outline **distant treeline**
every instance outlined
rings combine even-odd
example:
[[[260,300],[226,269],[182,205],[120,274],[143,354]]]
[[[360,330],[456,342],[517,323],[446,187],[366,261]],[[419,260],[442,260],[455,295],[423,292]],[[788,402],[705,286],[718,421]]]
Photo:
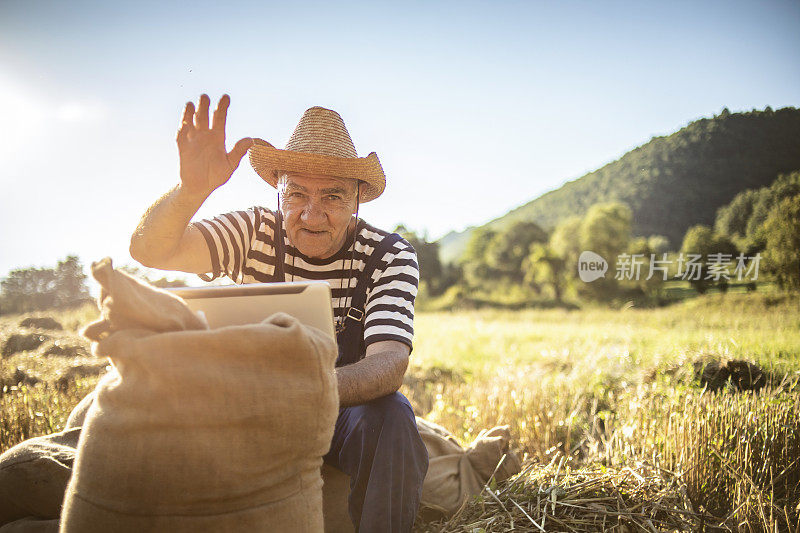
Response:
[[[0,283],[0,314],[19,313],[52,308],[64,308],[74,306],[88,300],[90,296],[86,283],[87,277],[77,256],[71,255],[58,262],[54,268],[38,268],[34,267],[12,270]]]
[[[694,224],[681,237],[679,246],[672,246],[666,235],[633,236],[633,209],[621,202],[598,203],[588,208],[585,215],[565,218],[550,232],[533,221],[516,221],[500,229],[488,225],[473,231],[459,260],[452,264],[443,264],[437,245],[406,231],[405,236],[417,250],[420,264],[422,300],[436,298],[438,306],[445,307],[462,304],[529,302],[560,303],[588,300],[604,302],[623,299],[638,299],[657,303],[663,298],[665,281],[686,280],[700,294],[713,287],[726,290],[729,284],[742,282],[752,289],[758,282],[769,279],[789,290],[800,290],[800,170],[778,176],[770,186],[741,192],[718,210],[710,225]],[[608,271],[604,277],[588,282],[579,279],[578,265],[580,254],[585,251],[594,252],[608,261]]]
[[[83,265],[77,256],[70,255],[53,267],[33,267],[16,269],[9,272],[7,276],[0,281],[0,314],[21,313],[49,309],[56,309],[73,307],[91,300]],[[179,279],[155,278],[149,270],[143,270],[136,267],[124,266],[122,269],[158,287],[176,287],[185,286],[185,282]]]

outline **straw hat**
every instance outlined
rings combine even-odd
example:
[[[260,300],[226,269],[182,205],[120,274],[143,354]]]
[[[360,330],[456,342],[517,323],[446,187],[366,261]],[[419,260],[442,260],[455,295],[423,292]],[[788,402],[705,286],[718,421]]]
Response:
[[[306,110],[288,142],[285,150],[277,149],[267,142],[260,139],[254,139],[254,144],[249,150],[250,163],[256,172],[273,187],[277,186],[278,172],[297,172],[319,174],[343,178],[358,179],[367,185],[361,189],[360,202],[375,200],[385,189],[385,176],[377,155],[374,151],[365,157],[358,157],[355,147],[340,115],[334,111],[320,107],[313,107]]]

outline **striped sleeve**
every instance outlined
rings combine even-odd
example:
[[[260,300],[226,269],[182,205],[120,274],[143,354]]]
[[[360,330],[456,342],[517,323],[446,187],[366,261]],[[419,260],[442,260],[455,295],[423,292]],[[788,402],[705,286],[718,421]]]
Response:
[[[245,211],[235,211],[219,215],[211,219],[207,219],[191,222],[204,237],[209,250],[212,268],[210,276],[201,276],[203,280],[210,281],[225,274],[236,283],[243,283],[243,270],[245,262],[260,224],[260,214],[257,208],[251,208]]]
[[[396,244],[394,249],[386,254],[379,264],[383,268],[375,270],[372,287],[369,293],[365,307],[365,322],[364,336],[365,346],[375,342],[386,340],[394,340],[402,342],[412,349],[413,331],[414,305],[419,283],[419,271],[416,254],[412,246],[404,239]]]

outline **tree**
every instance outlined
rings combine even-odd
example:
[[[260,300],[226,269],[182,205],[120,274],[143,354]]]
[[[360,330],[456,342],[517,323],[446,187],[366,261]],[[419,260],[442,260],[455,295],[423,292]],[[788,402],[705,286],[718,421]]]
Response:
[[[83,302],[89,298],[89,292],[86,283],[87,276],[83,271],[83,267],[77,256],[71,255],[58,262],[55,271],[55,307],[69,307]]]
[[[463,279],[467,286],[474,287],[479,287],[492,277],[492,271],[488,264],[486,251],[490,243],[496,234],[495,230],[489,228],[484,226],[473,231],[467,243],[465,251],[460,260],[460,264],[463,274]]]
[[[525,281],[538,289],[545,286],[550,288],[556,301],[561,303],[566,286],[566,261],[560,256],[547,244],[535,242],[530,247],[529,254],[524,263],[525,275]]]
[[[579,234],[582,222],[581,218],[576,215],[565,220],[556,227],[551,236],[549,243],[549,247],[554,254],[562,258],[567,265],[571,265],[573,276],[577,273],[577,265],[579,256],[582,250]]]
[[[766,236],[766,243],[764,253],[765,269],[774,274],[781,288],[800,290],[800,194],[780,201],[764,223],[764,232]]]
[[[669,269],[665,273],[659,269],[670,265],[657,262],[665,260],[664,255],[668,251],[669,244],[665,236],[654,235],[647,238],[643,237],[637,237],[630,240],[628,245],[627,252],[631,257],[631,262],[635,257],[638,272],[634,279],[622,282],[623,286],[633,287],[639,290],[651,298],[658,298],[664,285],[665,277],[669,280]]]
[[[549,236],[540,226],[533,222],[521,221],[513,224],[501,232],[496,233],[488,243],[484,252],[486,263],[496,276],[504,278],[514,283],[522,283],[525,278],[523,263],[529,255],[530,248],[533,243],[546,243]]]
[[[760,194],[754,190],[746,190],[736,195],[730,203],[718,209],[714,227],[716,233],[728,235],[732,238],[743,239],[747,234],[748,222],[753,213],[754,205]]]
[[[415,249],[420,273],[420,284],[425,286],[431,295],[434,296],[441,294],[447,287],[445,283],[444,269],[439,257],[439,246],[438,242],[429,242],[425,236],[420,237],[414,232],[408,229],[404,225],[399,225],[394,231],[402,236]]]
[[[711,287],[717,285],[722,291],[727,290],[727,280],[722,277],[716,282],[706,278],[709,273],[708,264],[709,256],[716,254],[730,255],[732,260],[738,252],[737,248],[727,236],[715,234],[710,227],[703,225],[695,225],[686,232],[681,249],[685,262],[682,268],[683,274],[698,293],[703,294]],[[685,263],[690,259],[690,254],[698,257],[696,270]]]
[[[631,235],[631,210],[624,204],[616,202],[610,203],[597,204],[591,207],[581,222],[578,235],[582,250],[595,252],[605,259],[609,264],[609,270],[613,272],[617,257],[627,250]],[[612,274],[591,282],[578,285],[580,294],[593,299],[605,300],[614,296],[618,289],[618,282]]]
[[[748,220],[746,233],[748,248],[748,253],[754,253],[765,249],[767,236],[763,229],[764,224],[775,206],[783,200],[800,194],[800,170],[787,174],[779,175],[771,185],[758,190],[758,195],[754,202],[752,214]]]
[[[18,313],[57,307],[67,307],[83,302],[90,296],[86,284],[86,276],[83,272],[83,268],[77,256],[69,256],[62,261],[58,261],[56,268],[29,268],[12,270],[5,279],[0,282],[0,310],[4,313]]]
[[[12,270],[5,279],[0,282],[0,298],[2,302],[2,313],[18,313],[55,307],[55,296],[56,278],[54,270],[50,268],[32,268]]]
[[[587,250],[591,250],[606,258],[609,262],[626,249],[631,236],[631,210],[624,204],[618,203],[595,204],[589,209],[580,226],[579,237],[582,247]]]
[[[580,282],[578,278],[578,260],[582,251],[593,251],[609,262],[609,270],[613,273],[615,260],[619,254],[626,251],[631,237],[631,210],[624,204],[617,202],[594,204],[583,217],[573,216],[563,221],[554,229],[547,246],[530,246],[526,267],[527,280],[541,284],[549,285],[557,299],[561,300],[565,291],[570,287],[575,287],[579,295],[593,299],[603,300],[612,297],[617,293],[618,283],[612,274],[588,283]],[[654,244],[660,247],[665,245],[661,238],[655,240]]]

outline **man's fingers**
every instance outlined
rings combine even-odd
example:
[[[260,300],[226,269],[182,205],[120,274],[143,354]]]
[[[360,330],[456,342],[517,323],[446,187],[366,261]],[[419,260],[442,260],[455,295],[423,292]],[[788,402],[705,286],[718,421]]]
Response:
[[[195,108],[193,102],[188,102],[185,107],[184,111],[182,115],[177,136],[177,140],[185,139],[194,128],[193,120]]]
[[[193,123],[195,108],[193,102],[187,102],[181,120],[181,129],[185,124],[193,128],[194,127]]]
[[[235,169],[239,164],[241,160],[253,144],[253,138],[243,138],[236,143],[233,148],[228,154],[228,160],[231,167]]]
[[[209,118],[208,114],[210,102],[209,96],[206,94],[202,94],[200,98],[199,103],[197,110],[195,114],[195,125],[197,129],[203,130],[208,128],[209,122]]]
[[[221,131],[224,135],[226,123],[227,112],[230,102],[230,97],[225,93],[220,99],[217,107],[213,114],[212,125],[212,129]]]

